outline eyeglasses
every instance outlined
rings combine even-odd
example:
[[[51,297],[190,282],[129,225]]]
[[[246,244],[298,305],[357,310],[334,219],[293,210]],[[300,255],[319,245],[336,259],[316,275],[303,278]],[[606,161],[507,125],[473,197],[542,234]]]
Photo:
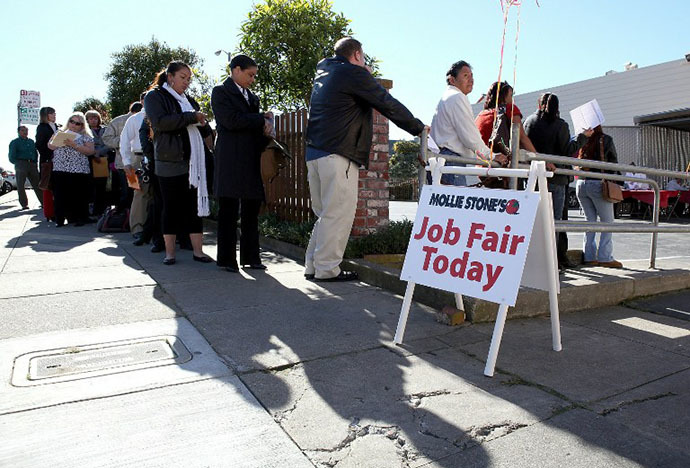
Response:
[[[70,125],[71,124],[79,126],[83,126],[84,125],[83,122],[75,121],[71,119],[69,121]]]

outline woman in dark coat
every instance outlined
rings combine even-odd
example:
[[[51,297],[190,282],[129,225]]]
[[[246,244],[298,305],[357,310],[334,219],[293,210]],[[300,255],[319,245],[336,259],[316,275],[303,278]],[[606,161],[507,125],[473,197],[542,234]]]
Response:
[[[212,133],[204,114],[200,112],[198,103],[185,93],[190,83],[192,75],[191,68],[183,62],[175,61],[168,64],[167,68],[159,73],[144,101],[145,110],[153,131],[155,170],[160,185],[162,200],[162,228],[166,255],[163,262],[166,266],[176,264],[175,243],[177,233],[188,233],[193,247],[193,260],[209,264],[213,260],[202,252],[203,237],[203,225],[201,216],[208,216],[208,198],[206,190],[205,159],[203,138]]]
[[[258,215],[261,204],[265,197],[260,168],[260,157],[272,128],[270,121],[272,113],[259,113],[259,98],[248,90],[254,81],[258,68],[254,60],[245,55],[237,55],[230,62],[231,76],[213,89],[211,102],[217,125],[216,129],[218,133],[215,150],[215,193],[219,201],[218,224],[218,246],[217,265],[231,272],[239,271],[236,254],[238,211],[241,215],[240,265],[251,269],[265,269],[259,256]]]
[[[49,171],[43,163],[51,162],[53,157],[53,151],[47,146],[54,133],[58,132],[58,127],[56,123],[56,113],[54,108],[50,107],[44,107],[39,110],[40,122],[36,129],[36,147],[39,153],[39,166],[42,171]],[[54,211],[53,194],[50,189],[43,189],[43,212],[47,220],[53,220],[55,216]],[[42,178],[46,175],[41,174]]]

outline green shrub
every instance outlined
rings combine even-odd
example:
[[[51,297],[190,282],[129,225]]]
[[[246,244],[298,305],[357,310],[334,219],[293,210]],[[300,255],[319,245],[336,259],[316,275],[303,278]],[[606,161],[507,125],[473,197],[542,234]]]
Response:
[[[364,237],[355,239],[350,239],[345,254],[345,258],[359,258],[369,254],[400,254],[406,252],[413,226],[413,222],[409,220],[393,221],[386,226],[381,228],[377,231]]]
[[[306,248],[314,225],[314,221],[299,223],[292,222],[279,219],[277,215],[270,213],[259,216],[259,233],[264,236],[286,242]]]
[[[359,258],[369,254],[394,254],[405,253],[412,233],[413,222],[409,220],[393,221],[376,232],[362,238],[350,239],[345,254],[345,258]],[[300,246],[306,248],[314,225],[314,221],[299,223],[281,220],[274,214],[267,214],[259,216],[259,231],[261,235]]]

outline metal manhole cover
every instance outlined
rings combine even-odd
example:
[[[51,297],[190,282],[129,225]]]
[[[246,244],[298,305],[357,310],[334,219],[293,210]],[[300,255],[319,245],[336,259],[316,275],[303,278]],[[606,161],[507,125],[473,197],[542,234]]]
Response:
[[[58,349],[33,352],[18,357],[15,362],[13,377],[13,385],[24,386],[72,380],[171,364],[181,364],[193,358],[182,342],[176,336],[160,336],[115,342],[84,345]]]

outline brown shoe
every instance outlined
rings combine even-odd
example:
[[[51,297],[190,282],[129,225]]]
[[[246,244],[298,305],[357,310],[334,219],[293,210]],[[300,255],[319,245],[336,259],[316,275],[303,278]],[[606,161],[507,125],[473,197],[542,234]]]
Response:
[[[621,262],[614,260],[607,262],[599,262],[599,266],[607,267],[612,268],[622,268],[623,266]]]
[[[597,266],[601,264],[598,261],[594,260],[592,261],[584,261],[583,264],[585,266]]]

